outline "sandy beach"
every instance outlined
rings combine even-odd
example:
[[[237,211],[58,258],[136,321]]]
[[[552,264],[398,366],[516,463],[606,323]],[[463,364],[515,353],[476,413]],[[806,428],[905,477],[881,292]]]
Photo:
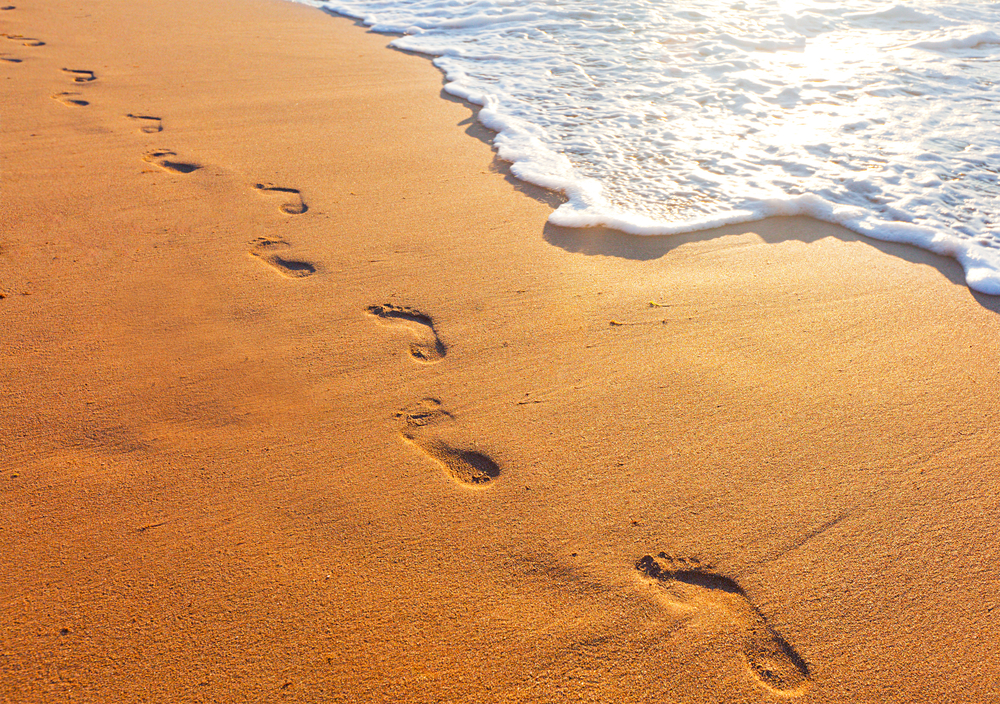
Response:
[[[469,106],[442,93],[442,75],[427,59],[386,48],[391,38],[310,7],[274,0],[12,0],[0,23],[0,702],[634,702],[985,703],[1000,700],[1000,491],[1000,300],[970,291],[956,262],[801,217],[659,239],[546,225],[558,196],[513,180]]]

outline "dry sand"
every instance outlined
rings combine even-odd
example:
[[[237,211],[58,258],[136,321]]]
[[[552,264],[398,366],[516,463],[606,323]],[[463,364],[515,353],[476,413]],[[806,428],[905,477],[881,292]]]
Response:
[[[999,442],[1000,303],[969,291],[955,262],[805,219],[778,220],[681,237],[646,239],[547,227],[553,196],[512,181],[468,106],[441,95],[442,77],[427,60],[384,48],[390,39],[310,8],[271,0],[10,0],[16,8],[0,11],[0,194],[0,458],[0,700],[7,702],[770,702],[994,702],[1000,699]]]

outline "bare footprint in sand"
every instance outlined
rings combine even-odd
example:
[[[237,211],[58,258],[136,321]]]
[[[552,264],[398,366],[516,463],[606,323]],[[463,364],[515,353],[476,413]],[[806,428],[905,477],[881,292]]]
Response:
[[[472,449],[455,448],[436,437],[436,428],[453,421],[453,416],[442,408],[440,402],[435,399],[425,399],[414,407],[401,411],[395,415],[402,421],[401,434],[403,438],[415,445],[443,468],[450,477],[464,486],[472,488],[483,488],[500,475],[501,470],[498,464],[485,454]]]
[[[125,116],[137,122],[141,132],[150,134],[162,131],[162,122],[160,117],[132,114],[131,113]]]
[[[85,83],[95,81],[97,77],[94,71],[63,68],[62,71],[72,75],[74,82],[81,83]]]
[[[0,54],[0,61],[3,61],[11,63],[20,63],[24,60],[18,58],[12,57],[6,54]]]
[[[301,278],[309,276],[316,272],[316,267],[309,262],[287,258],[283,255],[284,251],[290,249],[290,245],[283,240],[262,237],[253,241],[252,246],[249,253],[267,263],[283,275],[290,278]]]
[[[52,95],[51,97],[69,107],[81,107],[88,106],[89,102],[79,97],[80,93],[65,92]]]
[[[1,36],[10,40],[20,42],[25,46],[36,47],[45,45],[45,42],[35,38],[32,38],[17,34],[12,35],[10,34],[2,33]]]
[[[425,363],[434,363],[440,361],[446,354],[447,349],[435,331],[432,319],[428,316],[414,309],[390,304],[368,306],[367,311],[385,325],[404,328],[418,339],[410,344],[410,354],[416,360]]]
[[[688,610],[711,610],[728,618],[744,632],[743,650],[749,670],[764,688],[779,696],[796,696],[804,692],[811,681],[808,665],[779,634],[773,629],[735,581],[720,575],[698,561],[671,557],[662,552],[656,556],[646,555],[634,565],[638,571],[656,582],[671,605]]]
[[[193,162],[184,162],[176,160],[176,153],[172,151],[163,149],[150,150],[143,158],[144,161],[155,164],[168,172],[187,174],[202,168],[201,165]]]
[[[300,191],[298,189],[282,187],[267,183],[258,183],[253,187],[260,191],[268,193],[273,193],[285,196],[287,200],[279,207],[281,211],[287,214],[294,215],[305,213],[308,209],[308,207],[302,198]]]

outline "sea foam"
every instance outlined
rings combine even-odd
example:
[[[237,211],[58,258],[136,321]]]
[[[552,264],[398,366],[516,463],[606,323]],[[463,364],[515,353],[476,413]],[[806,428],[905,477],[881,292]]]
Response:
[[[957,259],[965,269],[970,288],[1000,296],[1000,34],[1000,3],[915,0],[903,3],[767,0],[755,3],[708,0],[696,4],[642,0],[339,0],[302,2],[362,20],[375,31],[402,34],[391,43],[397,48],[431,55],[446,77],[446,91],[482,107],[478,120],[497,133],[494,146],[518,178],[565,194],[567,201],[551,214],[551,223],[572,227],[608,226],[632,234],[664,235],[775,216],[801,214],[842,225],[872,238],[912,244]]]

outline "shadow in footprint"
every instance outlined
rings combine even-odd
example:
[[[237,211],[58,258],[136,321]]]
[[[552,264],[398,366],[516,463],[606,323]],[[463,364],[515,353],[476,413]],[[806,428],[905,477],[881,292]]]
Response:
[[[161,118],[153,116],[131,114],[126,115],[126,117],[138,122],[140,131],[144,133],[157,133],[162,131],[162,125]]]
[[[410,344],[410,355],[419,362],[428,363],[434,363],[439,361],[446,355],[447,349],[435,331],[432,319],[428,316],[414,309],[391,304],[371,305],[366,310],[383,324],[408,329],[418,340]]]
[[[0,7],[0,11],[5,11],[12,10],[16,9],[16,7],[12,5],[7,5],[9,6]]]
[[[176,173],[188,174],[202,168],[199,164],[191,162],[183,162],[173,159],[177,156],[175,152],[169,150],[157,149],[149,152],[143,157],[144,161],[155,164],[165,170]]]
[[[0,60],[11,63],[21,63],[22,59],[11,57],[4,55],[0,55]]]
[[[83,107],[89,105],[89,101],[76,97],[80,95],[79,93],[69,93],[66,92],[62,93],[58,93],[51,96],[54,99],[69,107]]]
[[[453,420],[453,416],[442,408],[440,402],[435,399],[425,399],[414,407],[401,411],[395,415],[402,421],[401,436],[415,445],[443,468],[449,476],[464,486],[472,488],[483,488],[500,475],[501,470],[498,464],[485,454],[472,449],[455,448],[436,437],[435,428]]]
[[[25,46],[36,47],[45,45],[45,42],[34,38],[27,37],[23,35],[14,35],[3,33],[1,36],[13,41],[19,41]]]
[[[291,278],[302,278],[307,277],[315,273],[316,267],[310,263],[305,261],[290,259],[282,255],[283,251],[289,249],[290,245],[282,240],[263,237],[253,240],[252,247],[249,251],[251,255],[260,259],[271,266],[284,276]]]
[[[87,70],[80,70],[64,68],[61,71],[71,74],[75,82],[84,83],[95,81],[97,77],[93,71]]]
[[[281,205],[279,209],[286,214],[295,215],[305,213],[308,209],[298,189],[283,187],[279,187],[272,184],[264,183],[258,183],[254,186],[258,191],[281,194],[290,196],[289,200]]]
[[[635,568],[647,577],[656,581],[669,601],[679,607],[696,610],[705,609],[723,614],[740,627],[744,635],[743,650],[750,671],[763,687],[774,693],[784,696],[796,696],[805,691],[811,680],[807,664],[781,636],[773,629],[735,581],[713,572],[710,567],[697,561],[671,557],[662,552],[656,556],[646,555],[636,563]]]

